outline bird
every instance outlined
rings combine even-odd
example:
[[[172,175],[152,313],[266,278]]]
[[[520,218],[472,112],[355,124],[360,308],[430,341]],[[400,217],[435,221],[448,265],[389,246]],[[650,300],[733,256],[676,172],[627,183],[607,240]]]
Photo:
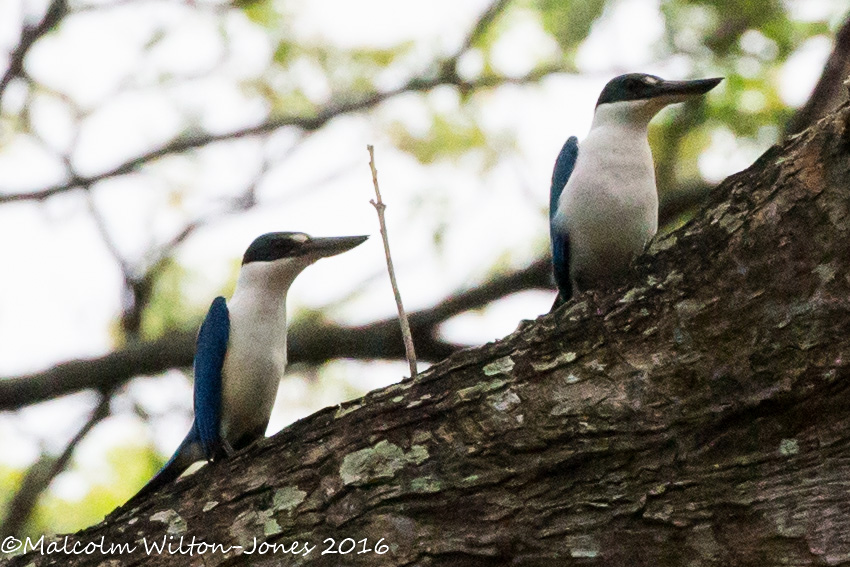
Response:
[[[257,237],[245,251],[235,289],[229,302],[220,296],[214,299],[198,332],[193,366],[194,380],[194,418],[191,428],[173,455],[153,478],[122,507],[128,507],[173,481],[195,462],[215,460],[228,456],[263,436],[269,421],[279,382],[283,376],[287,361],[286,316],[286,294],[298,274],[318,259],[343,253],[363,243],[369,236],[313,237],[301,232],[271,232]]]
[[[602,90],[597,101],[590,131],[580,145],[576,136],[569,137],[557,157],[551,181],[549,219],[553,272],[558,291],[552,310],[569,300],[575,292],[608,287],[622,278],[632,260],[643,251],[658,229],[658,200],[653,159],[648,141],[648,123],[663,107],[704,95],[722,81],[723,77],[681,81],[666,80],[650,74],[628,73],[611,79]]]

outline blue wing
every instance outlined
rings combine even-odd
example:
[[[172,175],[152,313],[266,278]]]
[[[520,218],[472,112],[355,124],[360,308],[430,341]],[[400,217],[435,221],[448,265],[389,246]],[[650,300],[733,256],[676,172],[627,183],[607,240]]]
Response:
[[[553,269],[556,283],[559,291],[553,309],[568,300],[572,294],[572,286],[569,267],[570,259],[569,234],[564,227],[558,226],[553,222],[557,211],[560,197],[574,169],[578,154],[578,139],[572,135],[565,143],[557,157],[553,173],[550,191],[550,205],[549,214]]]
[[[558,290],[558,295],[552,307],[553,310],[567,301],[572,297],[572,284],[569,266],[570,258],[569,235],[567,232],[558,232],[553,230],[551,237],[552,241],[553,272]]]
[[[194,362],[194,428],[206,459],[210,459],[220,453],[222,446],[220,435],[222,384],[222,371],[228,343],[230,328],[229,313],[224,297],[217,297],[213,301],[198,334],[196,352]]]
[[[575,136],[571,136],[565,143],[557,157],[552,177],[550,193],[550,204],[549,215],[550,221],[554,218],[558,205],[561,194],[567,183],[573,171],[578,155],[578,141]]]
[[[194,361],[194,423],[181,444],[170,459],[154,477],[134,496],[122,507],[127,508],[136,505],[140,499],[174,481],[191,465],[198,460],[211,459],[221,453],[223,445],[220,435],[222,372],[230,331],[229,313],[224,297],[217,297],[213,301],[205,319],[198,333],[196,355]]]

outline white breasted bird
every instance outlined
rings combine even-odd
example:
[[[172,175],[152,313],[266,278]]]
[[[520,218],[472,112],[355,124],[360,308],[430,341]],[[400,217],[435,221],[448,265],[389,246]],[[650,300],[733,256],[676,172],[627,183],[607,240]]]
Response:
[[[716,86],[723,78],[715,78],[685,81],[668,81],[652,75],[632,73],[619,76],[608,82],[599,96],[589,134],[579,146],[576,136],[568,139],[556,160],[550,193],[550,231],[553,267],[558,293],[553,309],[570,299],[575,292],[606,287],[621,278],[634,258],[641,253],[656,232],[658,224],[658,201],[653,160],[647,137],[649,121],[665,106],[703,95]]]
[[[229,302],[222,297],[215,298],[199,331],[194,362],[194,421],[192,427],[170,460],[128,503],[157,490],[175,479],[196,461],[217,459],[242,448],[264,435],[287,360],[286,311],[286,294],[297,275],[308,266],[321,258],[336,255],[356,247],[369,237],[362,236],[314,238],[300,232],[273,232],[257,237],[245,251],[235,290]]]

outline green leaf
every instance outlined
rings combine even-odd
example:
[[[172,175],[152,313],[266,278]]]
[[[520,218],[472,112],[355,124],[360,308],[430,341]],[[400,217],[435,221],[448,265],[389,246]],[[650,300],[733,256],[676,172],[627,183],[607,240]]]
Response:
[[[460,114],[446,114],[432,113],[431,128],[423,135],[413,134],[400,122],[393,123],[389,129],[389,134],[396,146],[414,156],[423,164],[431,164],[439,160],[446,159],[456,161],[468,152],[474,149],[484,148],[487,144],[486,136],[478,124],[468,116]]]
[[[575,0],[571,1],[557,0],[537,0],[537,5],[541,13],[541,19],[544,29],[553,36],[562,48],[568,53],[573,52],[588,35],[594,22],[601,16],[606,3],[605,0]]]

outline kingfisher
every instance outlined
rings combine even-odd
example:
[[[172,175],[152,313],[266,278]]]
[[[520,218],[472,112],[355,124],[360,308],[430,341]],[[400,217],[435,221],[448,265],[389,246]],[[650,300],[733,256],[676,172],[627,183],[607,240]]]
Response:
[[[549,211],[553,269],[558,291],[552,310],[570,299],[575,292],[608,287],[622,277],[635,257],[642,252],[658,228],[658,200],[653,159],[648,141],[648,124],[663,107],[703,95],[720,83],[722,77],[685,81],[670,81],[650,74],[632,73],[616,77],[608,82],[598,98],[590,131],[580,146],[575,135],[568,139],[557,157],[551,182]]]
[[[368,236],[312,237],[302,232],[271,232],[255,238],[244,254],[235,289],[230,301],[218,296],[213,301],[198,333],[193,367],[194,377],[194,420],[190,430],[167,463],[125,506],[173,481],[195,462],[214,460],[229,455],[264,436],[287,360],[286,313],[286,294],[297,275],[318,259],[339,254],[362,244]]]

